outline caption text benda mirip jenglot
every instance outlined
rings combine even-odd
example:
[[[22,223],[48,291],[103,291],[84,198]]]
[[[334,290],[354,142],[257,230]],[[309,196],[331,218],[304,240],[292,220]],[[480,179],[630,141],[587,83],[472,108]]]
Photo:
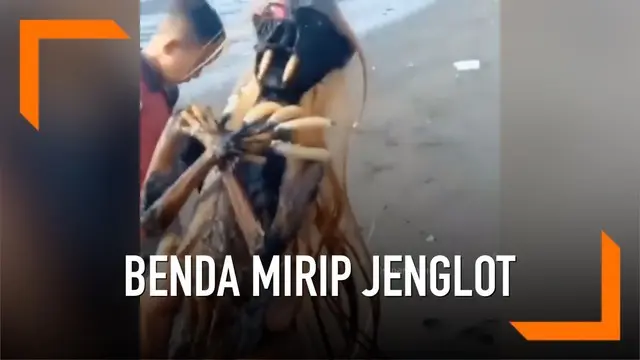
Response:
[[[414,296],[457,297],[489,297],[495,295],[506,297],[510,296],[510,265],[518,260],[515,255],[483,255],[475,259],[475,263],[471,270],[473,274],[473,284],[463,288],[462,279],[463,275],[462,256],[458,255],[451,258],[441,255],[432,256],[386,255],[372,257],[370,273],[372,284],[361,292],[363,296],[371,297],[379,294],[386,297]],[[142,257],[132,255],[126,257],[126,296],[141,296],[147,288],[150,296],[223,296],[229,294],[240,297],[238,276],[231,256],[226,256],[221,266],[208,256],[188,256],[184,257],[155,255],[150,257],[148,270]],[[258,296],[265,289],[272,289],[272,296],[339,296],[339,283],[354,275],[352,261],[346,256],[321,256],[317,259],[306,255],[293,256],[285,255],[274,257],[266,269],[259,256],[254,256],[251,276],[253,296]],[[499,271],[501,275],[500,290],[496,288]],[[169,284],[163,288],[162,283]]]

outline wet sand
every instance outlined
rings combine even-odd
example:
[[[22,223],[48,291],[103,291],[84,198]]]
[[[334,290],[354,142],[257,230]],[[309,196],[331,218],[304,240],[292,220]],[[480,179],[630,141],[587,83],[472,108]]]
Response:
[[[498,253],[499,166],[499,3],[493,0],[441,0],[423,11],[404,20],[371,33],[361,40],[369,62],[370,95],[365,116],[354,136],[350,156],[349,189],[354,206],[366,236],[371,232],[370,247],[376,254],[445,255],[461,254],[470,260],[479,255]],[[467,327],[496,315],[496,299],[441,299],[412,297],[383,299],[382,347],[392,356],[414,356],[424,351],[436,351],[469,332]],[[468,59],[481,60],[481,68],[475,71],[457,72],[452,63]],[[469,339],[468,351],[479,351],[490,342],[485,335]],[[216,105],[228,94],[224,92],[216,96]]]
[[[370,61],[371,96],[363,122],[353,140],[353,151],[350,158],[350,193],[366,235],[371,233],[371,249],[377,254],[444,255],[462,254],[466,266],[478,255],[497,253],[499,248],[499,138],[499,3],[491,0],[448,0],[438,2],[421,13],[369,36],[362,41]],[[496,299],[441,299],[412,297],[383,299],[382,347],[396,357],[413,356],[424,351],[450,350],[451,341],[458,343],[471,326],[496,315]],[[479,59],[482,65],[478,71],[457,72],[452,63],[467,59]],[[467,339],[466,351],[483,351],[487,338],[473,334]]]

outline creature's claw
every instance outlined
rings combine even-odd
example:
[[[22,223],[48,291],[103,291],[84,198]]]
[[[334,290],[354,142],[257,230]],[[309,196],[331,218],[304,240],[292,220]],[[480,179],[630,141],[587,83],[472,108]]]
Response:
[[[282,77],[282,83],[287,83],[291,78],[297,69],[298,66],[300,61],[298,56],[294,54],[289,58],[289,59],[286,64]]]
[[[274,102],[264,102],[257,105],[248,112],[243,121],[244,125],[237,131],[231,132],[225,131],[225,126],[232,114],[226,114],[221,119],[217,119],[209,107],[204,108],[193,105],[179,113],[178,124],[180,131],[199,140],[208,150],[211,155],[220,159],[223,164],[233,159],[242,158],[254,162],[264,162],[263,154],[267,149],[271,148],[285,157],[324,162],[329,160],[329,153],[326,149],[306,147],[291,143],[293,138],[292,134],[297,130],[324,129],[331,127],[334,123],[329,119],[322,117],[300,117],[304,112],[298,105],[284,106]]]
[[[271,148],[282,155],[289,158],[293,158],[303,160],[315,161],[320,162],[327,162],[330,160],[331,156],[330,152],[326,149],[322,148],[318,148],[308,147],[303,146],[279,141],[275,141],[271,143]]]
[[[329,128],[334,125],[334,122],[327,118],[323,117],[306,117],[287,121],[277,125],[274,130],[276,131],[283,130],[293,130],[320,129],[324,129]]]
[[[273,56],[273,51],[269,49],[264,52],[264,53],[260,62],[257,74],[257,80],[261,80],[264,76],[271,63]]]
[[[314,148],[306,147],[292,143],[294,138],[292,134],[297,130],[326,129],[334,125],[334,122],[327,118],[321,117],[297,117],[304,113],[299,106],[282,106],[273,102],[265,102],[255,106],[245,117],[243,128],[228,135],[223,142],[227,150],[235,149],[239,153],[243,152],[255,155],[260,155],[269,148],[286,157],[323,162],[327,162],[330,157],[328,150],[321,148]]]
[[[295,105],[289,105],[279,109],[271,115],[267,121],[268,124],[279,123],[297,118],[304,115],[303,109],[299,106]]]
[[[266,118],[277,110],[282,106],[275,102],[262,102],[251,109],[247,113],[244,118],[244,124],[251,124],[262,120]]]

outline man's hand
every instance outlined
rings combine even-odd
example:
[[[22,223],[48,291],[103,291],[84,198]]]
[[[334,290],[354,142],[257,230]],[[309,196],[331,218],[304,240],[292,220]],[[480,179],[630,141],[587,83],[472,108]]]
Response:
[[[215,145],[219,142],[220,135],[216,117],[210,107],[203,107],[196,105],[191,105],[177,114],[176,119],[176,124],[177,130],[184,134],[195,138],[203,144],[207,150],[211,151]]]

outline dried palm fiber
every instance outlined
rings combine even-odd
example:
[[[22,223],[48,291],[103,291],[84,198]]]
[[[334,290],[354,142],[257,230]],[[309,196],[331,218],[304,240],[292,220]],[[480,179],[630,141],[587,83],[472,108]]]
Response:
[[[366,78],[364,60],[357,41],[334,1],[315,1],[321,10],[328,14],[352,41],[358,51],[345,68],[331,72],[317,85],[305,94],[300,104],[304,115],[326,116],[337,124],[330,130],[301,130],[294,132],[295,143],[307,146],[327,148],[332,156],[317,197],[314,211],[288,252],[317,256],[321,254],[346,255],[352,259],[353,275],[350,279],[359,283],[344,282],[340,299],[349,298],[346,302],[337,303],[331,297],[306,299],[303,304],[291,304],[290,299],[275,298],[268,314],[270,328],[281,328],[288,315],[307,325],[311,325],[308,320],[313,319],[317,328],[342,335],[325,338],[325,345],[344,345],[340,354],[328,350],[331,355],[343,357],[355,353],[355,345],[364,343],[368,346],[375,342],[379,308],[378,299],[371,299],[371,304],[359,294],[359,289],[367,285],[371,270],[370,257],[349,203],[346,188],[346,174],[349,136],[354,124],[361,118],[366,92]],[[182,253],[213,255],[233,254],[236,265],[249,265],[248,255],[250,245],[233,239],[247,238],[247,227],[256,226],[255,219],[237,219],[245,222],[245,226],[234,226],[228,219],[233,207],[240,218],[253,218],[244,198],[233,194],[234,181],[230,173],[221,174],[215,170],[208,176],[196,207],[195,215],[188,228],[181,245]],[[209,309],[214,299],[189,299],[190,306],[182,306],[183,320],[190,320],[181,329],[196,328],[195,334],[187,331],[183,335],[192,348],[202,345],[210,355],[213,342],[224,343],[222,326],[210,326],[217,321],[219,325],[227,323],[229,319],[211,319],[216,316],[233,314],[234,308],[228,299],[217,299],[215,315]],[[258,97],[259,83],[250,71],[237,85],[231,119],[227,125],[228,129],[239,129],[246,115],[254,106]],[[336,322],[333,326],[324,322],[328,310]],[[301,305],[301,312],[294,312],[299,307],[291,305]],[[296,165],[290,160],[289,165]]]

